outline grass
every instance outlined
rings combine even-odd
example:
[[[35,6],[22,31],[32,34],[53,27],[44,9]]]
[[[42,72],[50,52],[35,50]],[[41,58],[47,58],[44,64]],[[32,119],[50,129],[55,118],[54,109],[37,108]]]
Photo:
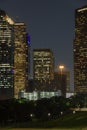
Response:
[[[44,130],[44,129],[48,130],[52,129],[50,130],[87,130],[87,112],[77,112],[74,114],[69,114],[65,116],[61,116],[60,118],[56,120],[52,120],[43,122],[41,121],[33,121],[24,123],[16,124],[12,124],[14,125],[10,127],[12,128],[8,128],[0,129],[1,130],[35,130],[37,127],[37,130],[39,129],[40,130]],[[26,127],[27,129],[24,128]]]
[[[87,127],[87,112],[78,112],[74,114],[68,114],[70,115],[63,116],[56,120],[47,121],[43,122],[42,121],[40,122],[41,121],[35,122],[37,121],[28,123],[17,124],[17,127],[21,127],[22,128],[26,126],[28,128],[33,128],[31,127],[38,128],[83,128]]]

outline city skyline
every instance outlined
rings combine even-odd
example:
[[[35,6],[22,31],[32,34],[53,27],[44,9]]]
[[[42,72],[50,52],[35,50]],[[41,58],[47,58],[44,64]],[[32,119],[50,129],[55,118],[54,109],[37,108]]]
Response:
[[[16,1],[18,0],[13,1],[9,0],[5,1],[1,0],[1,9],[6,11],[8,15],[12,18],[17,21],[22,21],[26,23],[27,27],[27,31],[30,33],[31,37],[31,49],[36,48],[51,48],[53,51],[55,59],[55,67],[57,67],[57,65],[62,64],[71,72],[71,85],[73,88],[73,49],[74,31],[74,22],[75,16],[74,16],[76,7],[77,8],[79,8],[87,4],[87,1],[83,0],[84,1],[80,0],[78,2],[74,1],[62,1],[64,0],[56,1],[58,0],[52,1],[54,0],[43,1],[37,0],[37,2],[33,0],[26,0],[26,4],[23,0]]]

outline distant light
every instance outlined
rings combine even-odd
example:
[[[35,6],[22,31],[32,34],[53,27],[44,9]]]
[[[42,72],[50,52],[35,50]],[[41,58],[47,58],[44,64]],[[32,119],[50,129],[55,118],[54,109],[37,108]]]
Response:
[[[33,114],[30,114],[30,117],[33,117]]]
[[[60,64],[59,69],[63,69],[64,67],[65,66],[61,65]]]
[[[51,116],[50,112],[49,114],[48,112],[48,116]]]

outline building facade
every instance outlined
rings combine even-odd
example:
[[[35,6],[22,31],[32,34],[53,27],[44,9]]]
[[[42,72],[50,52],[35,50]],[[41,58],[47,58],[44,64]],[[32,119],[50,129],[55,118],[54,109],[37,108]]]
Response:
[[[14,42],[13,33],[13,26],[14,22],[12,20],[4,11],[0,10],[0,98],[2,99],[9,98],[13,96],[13,90],[14,86],[13,81],[14,83],[13,78],[13,71],[14,55],[13,51],[14,49],[14,44],[13,40]]]
[[[56,91],[50,91],[52,92],[46,91],[40,91],[26,92],[25,90],[21,90],[19,94],[19,99],[23,98],[29,100],[39,100],[43,98],[50,98],[55,96],[59,96],[57,97],[61,96],[61,91],[60,90]]]
[[[74,48],[74,82],[75,92],[78,93],[83,93],[87,92],[87,6],[80,8],[75,11],[75,33]]]
[[[41,89],[43,86],[43,88],[47,87],[45,86],[47,81],[48,82],[49,82],[54,79],[54,59],[52,50],[48,49],[34,49],[33,52],[33,73],[34,79],[37,83],[37,86],[41,86]]]
[[[14,97],[18,97],[18,95],[19,91],[27,86],[28,82],[28,47],[26,35],[26,27],[24,23],[17,23],[12,20],[5,12],[5,11],[0,10],[0,99],[5,99]]]
[[[28,46],[26,40],[26,27],[24,23],[15,23],[14,26],[14,96],[17,98],[19,91],[24,88],[27,87],[28,83]]]
[[[62,76],[60,72],[55,72],[54,75],[53,85],[53,89],[57,91],[58,90],[62,91],[61,92],[61,95],[65,97],[66,97],[67,87],[67,86],[70,87],[68,85],[70,84],[68,83],[69,81],[67,83],[67,76],[65,72],[62,73]]]

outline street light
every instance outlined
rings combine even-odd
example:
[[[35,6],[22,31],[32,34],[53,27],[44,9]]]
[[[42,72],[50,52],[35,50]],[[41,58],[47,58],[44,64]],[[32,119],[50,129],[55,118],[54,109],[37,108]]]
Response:
[[[49,114],[48,112],[48,116],[51,116],[50,112]]]
[[[62,76],[62,72],[64,68],[64,65],[59,65],[59,69],[61,73],[60,74],[60,80],[61,90],[62,96],[63,94],[63,83],[62,85],[63,80]]]
[[[59,68],[61,72],[61,77],[62,75],[62,70],[64,69],[64,65],[60,65]]]

